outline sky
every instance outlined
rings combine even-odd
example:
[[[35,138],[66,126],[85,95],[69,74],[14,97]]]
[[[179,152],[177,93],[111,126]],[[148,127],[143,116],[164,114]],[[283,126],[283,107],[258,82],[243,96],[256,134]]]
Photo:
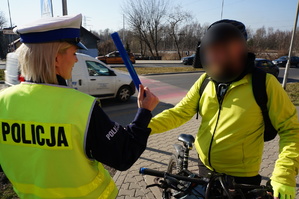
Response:
[[[254,30],[263,26],[283,30],[291,30],[293,27],[298,0],[224,0],[223,18],[233,19],[241,21],[248,27]],[[68,15],[82,13],[85,19],[82,23],[87,29],[96,30],[103,30],[107,28],[111,30],[116,31],[123,27],[123,7],[126,0],[68,0]],[[222,0],[170,0],[170,4],[169,7],[178,5],[184,10],[193,15],[190,21],[197,21],[202,24],[209,23],[209,24],[220,19],[221,17],[221,10]],[[4,0],[0,0],[0,9],[4,14],[8,22],[6,27],[10,27],[7,1],[9,1],[10,5],[12,22],[13,25],[21,25],[35,20],[41,17],[41,9],[40,0]],[[61,0],[52,0],[53,4],[53,10],[54,16],[62,16],[62,11]],[[128,28],[128,24],[125,21],[125,28]]]

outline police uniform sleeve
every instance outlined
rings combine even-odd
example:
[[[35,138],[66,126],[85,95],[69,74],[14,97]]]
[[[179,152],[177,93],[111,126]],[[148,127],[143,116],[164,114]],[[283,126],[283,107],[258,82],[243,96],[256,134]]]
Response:
[[[126,170],[132,166],[144,151],[146,147],[148,138],[151,130],[147,127],[152,117],[151,111],[144,109],[140,108],[137,113],[132,123],[124,127],[115,122],[110,120],[108,116],[106,115],[97,102],[93,108],[87,133],[86,146],[86,153],[89,158],[94,159],[98,161],[114,168],[118,170]]]

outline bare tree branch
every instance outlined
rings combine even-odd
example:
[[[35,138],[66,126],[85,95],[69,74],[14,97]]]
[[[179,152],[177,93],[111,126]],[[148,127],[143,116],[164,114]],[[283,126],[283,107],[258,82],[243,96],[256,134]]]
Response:
[[[140,40],[145,43],[153,57],[159,57],[159,50],[158,46],[161,40],[160,32],[164,22],[167,15],[167,10],[168,0],[127,0],[123,9],[124,12],[132,29],[136,32]]]
[[[0,29],[3,29],[6,24],[7,20],[6,19],[3,12],[1,10],[0,12]]]
[[[179,37],[184,35],[182,34],[184,33],[180,33],[181,29],[180,30],[179,25],[185,21],[187,21],[193,16],[189,13],[181,10],[181,7],[175,7],[174,10],[174,12],[171,12],[168,17],[168,20],[170,28],[169,27],[170,31],[169,33],[170,35],[174,40],[174,41],[179,58],[180,60],[182,57],[180,48],[181,42],[179,41]]]

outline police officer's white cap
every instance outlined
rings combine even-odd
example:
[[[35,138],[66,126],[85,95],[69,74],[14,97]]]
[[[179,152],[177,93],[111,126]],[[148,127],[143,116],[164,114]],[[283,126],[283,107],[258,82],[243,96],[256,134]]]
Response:
[[[83,15],[79,14],[74,16],[66,16],[46,18],[42,18],[38,20],[31,23],[14,28],[14,32],[20,35],[21,42],[26,43],[42,43],[59,41],[61,42],[65,41],[75,45],[82,49],[87,49],[80,41],[80,29],[82,21],[82,16]]]

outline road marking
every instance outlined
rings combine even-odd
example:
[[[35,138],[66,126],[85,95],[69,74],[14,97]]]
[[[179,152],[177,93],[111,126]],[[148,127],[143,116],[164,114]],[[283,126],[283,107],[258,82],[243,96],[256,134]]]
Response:
[[[156,80],[151,79],[143,76],[140,77],[140,78],[143,85],[149,87],[151,91],[152,92],[159,98],[161,102],[170,103],[175,105],[176,104],[187,94],[188,90],[183,89],[166,83]]]

